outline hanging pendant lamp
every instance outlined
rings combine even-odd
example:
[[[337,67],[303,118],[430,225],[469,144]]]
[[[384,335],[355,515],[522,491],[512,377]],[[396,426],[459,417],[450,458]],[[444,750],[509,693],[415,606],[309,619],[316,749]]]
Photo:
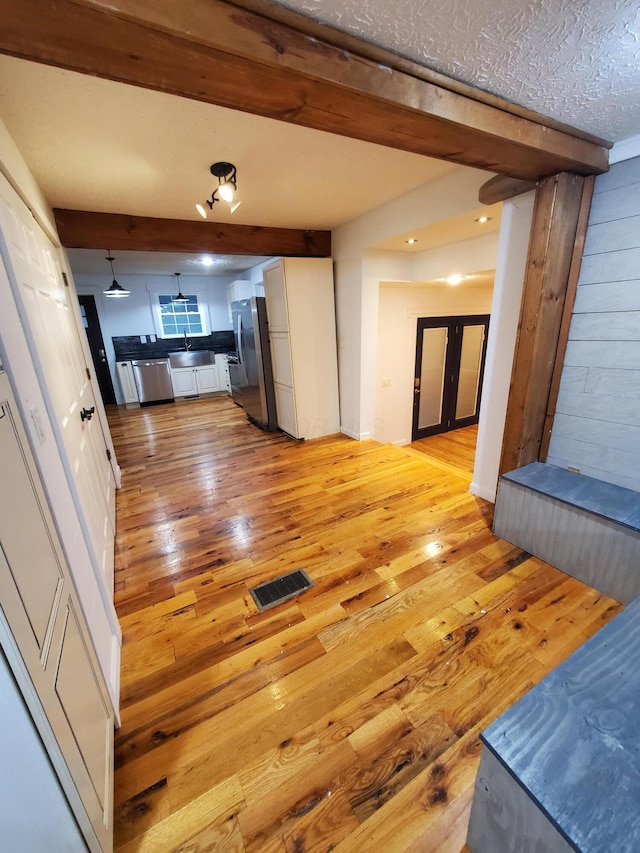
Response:
[[[110,263],[112,279],[112,283],[110,287],[103,292],[106,297],[113,298],[121,298],[130,296],[130,291],[121,286],[116,280],[113,268],[113,263],[114,259],[110,254],[110,250],[107,248],[108,255],[106,258]]]
[[[176,275],[178,292],[177,296],[173,297],[172,301],[185,303],[188,302],[188,297],[182,294],[179,282],[179,278],[182,273],[174,273],[175,277]]]

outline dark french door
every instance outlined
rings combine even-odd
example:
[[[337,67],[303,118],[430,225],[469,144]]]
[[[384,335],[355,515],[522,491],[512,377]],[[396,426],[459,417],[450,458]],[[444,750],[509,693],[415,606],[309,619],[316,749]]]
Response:
[[[489,315],[428,318],[418,318],[415,370],[412,441],[477,423],[478,419],[489,322]]]

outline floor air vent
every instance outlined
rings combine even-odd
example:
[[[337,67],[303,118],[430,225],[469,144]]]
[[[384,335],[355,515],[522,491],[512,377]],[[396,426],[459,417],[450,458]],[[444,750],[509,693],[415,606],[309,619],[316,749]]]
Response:
[[[313,587],[313,582],[304,570],[298,569],[267,582],[261,584],[249,590],[259,610],[264,610],[275,606]]]

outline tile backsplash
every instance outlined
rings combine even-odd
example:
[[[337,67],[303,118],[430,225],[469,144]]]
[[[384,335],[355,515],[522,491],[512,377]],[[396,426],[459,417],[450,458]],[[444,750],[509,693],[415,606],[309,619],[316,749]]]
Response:
[[[142,336],[145,340],[144,344],[139,336],[118,336],[112,338],[117,361],[145,358],[159,358],[180,350],[184,350],[184,341],[180,339],[158,339],[151,343],[151,336],[147,335]],[[234,331],[216,331],[207,336],[189,338],[192,351],[207,350],[217,353],[226,353],[235,351]]]

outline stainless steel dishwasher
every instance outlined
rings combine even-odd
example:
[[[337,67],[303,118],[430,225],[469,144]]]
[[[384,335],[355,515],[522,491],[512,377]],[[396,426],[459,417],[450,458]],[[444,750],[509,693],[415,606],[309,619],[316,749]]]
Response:
[[[169,358],[132,360],[132,367],[139,398],[140,404],[163,401],[173,401],[174,395],[170,370]]]

